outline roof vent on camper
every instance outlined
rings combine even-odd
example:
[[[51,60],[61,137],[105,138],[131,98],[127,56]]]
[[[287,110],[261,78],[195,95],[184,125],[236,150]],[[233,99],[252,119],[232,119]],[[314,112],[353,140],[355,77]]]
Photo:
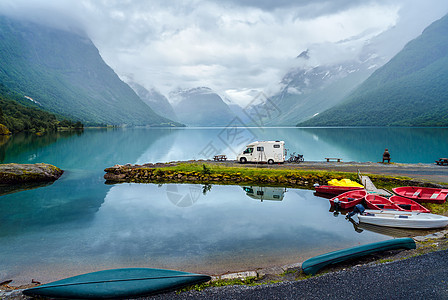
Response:
[[[277,142],[281,142],[278,140],[274,141]]]

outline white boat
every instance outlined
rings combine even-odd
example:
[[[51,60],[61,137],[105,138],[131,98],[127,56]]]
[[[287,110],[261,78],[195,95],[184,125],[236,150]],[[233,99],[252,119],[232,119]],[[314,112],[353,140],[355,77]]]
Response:
[[[365,210],[363,213],[358,215],[359,221],[362,223],[373,224],[373,225],[393,227],[416,229],[420,228],[421,229],[442,228],[448,226],[448,217],[443,216],[429,213],[408,212],[404,211],[384,210]]]

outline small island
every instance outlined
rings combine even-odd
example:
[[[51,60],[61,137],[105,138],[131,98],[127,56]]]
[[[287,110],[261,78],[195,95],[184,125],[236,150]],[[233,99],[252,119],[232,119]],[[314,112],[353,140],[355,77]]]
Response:
[[[23,164],[12,163],[8,164],[0,164],[0,184],[20,184],[42,182],[51,182],[56,180],[63,174],[63,170],[50,164],[43,163],[31,164]]]

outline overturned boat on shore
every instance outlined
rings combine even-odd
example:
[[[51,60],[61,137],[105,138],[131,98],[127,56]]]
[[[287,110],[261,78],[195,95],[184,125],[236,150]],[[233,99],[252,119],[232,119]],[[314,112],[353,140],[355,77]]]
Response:
[[[302,265],[302,269],[304,273],[314,275],[321,269],[326,266],[338,263],[352,259],[383,251],[398,249],[415,249],[416,247],[415,241],[411,238],[398,238],[400,239],[395,239],[377,242],[335,251],[316,256],[305,261]]]

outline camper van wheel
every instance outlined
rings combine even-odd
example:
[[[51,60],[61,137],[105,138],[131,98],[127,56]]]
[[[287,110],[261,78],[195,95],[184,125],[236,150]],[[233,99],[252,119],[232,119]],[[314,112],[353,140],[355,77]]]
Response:
[[[268,162],[268,164],[274,164],[274,160],[273,159],[269,159]]]
[[[240,163],[244,164],[244,162],[245,164],[247,160],[245,159],[247,158],[242,157],[241,159],[240,157]]]

